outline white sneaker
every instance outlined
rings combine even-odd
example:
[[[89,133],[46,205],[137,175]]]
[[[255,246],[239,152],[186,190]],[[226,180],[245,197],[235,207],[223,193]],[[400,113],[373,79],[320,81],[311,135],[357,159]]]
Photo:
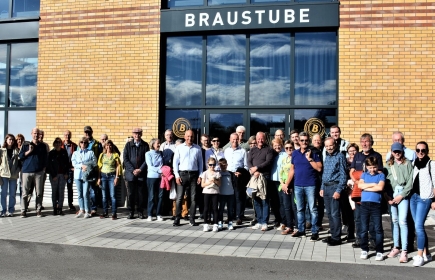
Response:
[[[75,218],[80,218],[84,217],[84,213],[81,211],[80,211],[76,214]]]
[[[219,221],[218,224],[218,229],[220,232],[223,228],[223,225],[221,221]]]
[[[426,254],[428,255],[423,255],[423,261],[426,263],[432,261],[432,255],[430,254]],[[417,255],[412,258],[414,260],[419,256]]]
[[[360,258],[366,260],[368,257],[368,252],[366,251],[361,251],[361,253]]]
[[[152,217],[150,216],[148,216],[147,221],[150,222],[152,221]]]
[[[382,253],[377,253],[376,256],[375,260],[378,261],[383,261],[384,259],[384,257]]]
[[[161,216],[157,216],[157,221],[164,221],[164,220]]]
[[[228,226],[228,230],[234,230],[234,228],[232,222],[229,222]]]
[[[218,232],[219,230],[219,229],[217,224],[214,224],[213,227],[212,231],[214,232]]]
[[[261,228],[261,225],[258,223],[256,224],[250,228],[256,230]]]
[[[413,261],[414,259],[413,266],[418,267],[422,266],[424,263],[424,258],[418,255],[416,256],[414,256]]]
[[[84,216],[85,220],[86,219],[91,217],[91,214],[87,213],[85,213]]]
[[[204,232],[208,232],[210,229],[208,224],[204,224],[203,226],[203,230]]]

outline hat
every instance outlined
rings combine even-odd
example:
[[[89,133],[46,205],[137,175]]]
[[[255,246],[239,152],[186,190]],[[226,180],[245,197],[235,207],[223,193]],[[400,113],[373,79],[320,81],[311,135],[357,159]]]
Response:
[[[135,133],[142,133],[142,129],[138,127],[139,128],[134,128],[132,132]]]
[[[402,151],[404,150],[404,146],[400,143],[398,142],[394,142],[396,143],[393,143],[391,147],[391,151]]]
[[[92,126],[85,126],[84,128],[84,132],[89,131],[93,132],[93,131],[91,127]]]

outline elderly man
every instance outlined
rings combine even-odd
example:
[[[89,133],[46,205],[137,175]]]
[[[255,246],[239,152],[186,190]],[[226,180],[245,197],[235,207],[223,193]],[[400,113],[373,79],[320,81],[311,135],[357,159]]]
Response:
[[[23,190],[21,202],[21,217],[25,219],[29,202],[28,198],[31,193],[32,184],[35,184],[36,196],[36,213],[37,217],[42,217],[41,211],[43,196],[44,184],[43,180],[47,163],[47,152],[46,145],[39,141],[40,130],[37,128],[33,128],[31,132],[32,141],[27,144],[23,145],[20,151],[19,156],[22,162],[22,178]]]
[[[356,171],[366,171],[364,167],[364,163],[367,158],[372,156],[376,158],[378,163],[378,172],[381,173],[383,172],[383,168],[382,157],[378,152],[374,151],[372,147],[374,143],[373,138],[371,134],[365,133],[360,138],[360,144],[361,152],[356,153],[352,163],[350,167],[350,177],[354,183],[360,180],[359,176],[356,176]],[[362,231],[360,216],[360,204],[356,203],[355,206],[354,215],[355,225],[357,233],[356,240],[352,245],[355,248],[360,248],[360,242]],[[370,247],[374,248],[374,228],[372,223],[370,223]]]
[[[244,149],[248,152],[250,149],[250,147],[246,140],[244,138],[246,132],[246,128],[243,126],[238,126],[235,133],[239,136],[238,141],[239,146]],[[228,142],[223,148],[223,150],[225,150],[231,146],[231,142]]]
[[[275,131],[274,138],[277,139],[281,139],[281,140],[284,144],[285,138],[284,140],[285,136],[284,132],[280,129],[279,129]]]
[[[305,225],[306,219],[305,215],[306,203],[308,204],[310,212],[312,229],[311,227],[312,235],[310,241],[316,241],[319,239],[317,223],[318,216],[317,209],[315,202],[316,185],[318,181],[318,174],[322,169],[322,164],[319,155],[308,149],[309,139],[308,133],[302,131],[299,135],[299,139],[300,149],[293,152],[292,157],[292,166],[290,167],[289,174],[286,184],[290,183],[294,177],[294,189],[297,207],[298,231],[292,234],[293,237],[298,237],[305,236]]]
[[[134,128],[132,132],[133,140],[130,141],[125,145],[123,153],[123,161],[125,169],[125,178],[127,186],[127,194],[129,203],[128,208],[129,212],[128,219],[134,219],[134,214],[136,209],[139,219],[145,219],[144,213],[143,213],[146,189],[147,167],[144,154],[150,150],[148,143],[142,140],[142,128]]]
[[[76,209],[74,205],[73,204],[73,189],[72,189],[74,178],[74,167],[72,166],[71,159],[72,155],[77,148],[77,144],[71,141],[71,135],[72,137],[71,131],[67,130],[65,130],[63,134],[64,138],[63,142],[61,147],[66,150],[68,155],[70,166],[69,170],[68,171],[67,188],[68,194],[68,204],[69,208],[71,211],[75,211]]]
[[[176,212],[176,217],[172,226],[179,226],[180,224],[182,200],[185,192],[190,193],[190,226],[196,226],[195,220],[196,208],[196,190],[197,184],[200,184],[200,180],[199,176],[203,171],[203,161],[201,149],[199,146],[193,143],[194,133],[192,130],[187,130],[184,135],[185,141],[183,144],[178,145],[175,150],[173,162],[173,168],[176,179],[177,189]]]
[[[349,142],[344,139],[341,138],[341,130],[339,126],[335,125],[334,125],[330,127],[330,137],[334,139],[336,149],[337,149],[345,155],[347,154],[347,148],[349,144]],[[324,148],[323,151],[323,158],[325,157],[326,153],[326,148]]]
[[[163,150],[169,149],[173,151],[174,151],[176,146],[173,140],[173,132],[171,129],[167,129],[164,133],[164,136],[165,140],[160,146],[160,151],[165,151]]]
[[[246,199],[246,186],[249,180],[249,177],[247,161],[247,155],[246,150],[242,148],[239,144],[238,137],[237,133],[232,133],[230,136],[231,147],[230,147],[224,151],[224,157],[227,161],[227,170],[234,173],[236,177],[236,186],[234,187],[236,204],[236,224],[241,225],[244,218],[244,214]]]
[[[104,146],[107,140],[109,140],[109,138],[107,134],[103,134],[100,136],[99,151],[101,153],[102,153],[104,149]],[[111,145],[113,146],[113,151],[119,155],[121,155],[121,153],[115,144]]]
[[[320,196],[324,198],[324,202],[328,215],[331,237],[323,240],[331,246],[341,245],[341,224],[340,201],[341,192],[342,192],[346,184],[347,179],[346,170],[346,161],[345,157],[336,147],[334,139],[331,137],[325,140],[326,155],[324,159],[324,166],[321,185]]]
[[[248,163],[249,171],[252,176],[259,177],[261,173],[267,182],[267,189],[273,187],[270,176],[272,164],[274,156],[274,152],[272,148],[266,145],[266,135],[262,132],[258,132],[256,135],[257,146],[252,148],[248,154]],[[267,224],[269,219],[269,204],[267,194],[264,200],[259,195],[253,195],[254,204],[255,210],[257,217],[258,223],[251,228],[253,229],[260,229],[265,232],[268,228]]]

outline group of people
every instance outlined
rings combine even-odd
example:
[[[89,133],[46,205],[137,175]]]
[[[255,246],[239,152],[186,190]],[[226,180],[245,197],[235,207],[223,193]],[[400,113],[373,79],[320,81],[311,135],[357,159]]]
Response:
[[[199,209],[199,219],[204,219],[203,230],[216,232],[223,229],[225,221],[230,231],[247,219],[244,214],[248,195],[253,201],[255,217],[251,222],[252,229],[269,230],[270,210],[274,216],[273,226],[284,234],[302,238],[311,229],[310,241],[318,241],[325,210],[328,216],[330,237],[321,240],[331,246],[340,245],[345,240],[361,250],[361,258],[367,260],[369,249],[376,250],[376,260],[384,260],[383,249],[382,202],[386,203],[391,216],[394,246],[386,257],[399,257],[400,262],[408,262],[408,251],[413,250],[414,230],[417,237],[417,255],[414,259],[414,266],[420,266],[431,259],[424,224],[430,208],[435,209],[435,191],[432,176],[435,172],[435,164],[429,158],[429,148],[427,142],[418,142],[414,151],[404,146],[404,135],[400,132],[393,133],[393,143],[385,161],[372,147],[374,142],[370,133],[360,136],[360,146],[342,139],[340,127],[333,125],[325,141],[319,134],[310,137],[309,133],[292,130],[287,141],[283,131],[278,129],[270,142],[262,131],[244,140],[245,128],[241,125],[230,135],[229,144],[221,145],[220,137],[201,134],[201,146],[194,143],[194,131],[185,131],[184,139],[175,140],[171,130],[165,131],[163,144],[155,137],[148,143],[142,139],[142,128],[134,128],[122,154],[105,133],[99,141],[93,138],[93,129],[89,126],[84,127],[84,134],[78,145],[71,141],[71,131],[65,130],[63,139],[55,138],[52,150],[43,140],[44,132],[36,127],[31,132],[32,140],[26,143],[23,135],[6,135],[0,154],[1,216],[14,216],[17,186],[21,188],[21,217],[26,218],[33,191],[36,192],[36,217],[42,217],[44,184],[48,173],[52,189],[53,215],[63,215],[64,190],[67,185],[69,210],[75,211],[72,195],[73,181],[77,189],[79,207],[76,218],[97,216],[97,208],[101,199],[103,211],[99,217],[117,219],[116,187],[124,178],[128,201],[128,219],[136,218],[162,221],[166,214],[163,205],[169,196],[173,201],[172,217],[174,226],[180,226],[181,219],[188,220],[191,226],[196,226],[196,210]],[[224,221],[225,210],[228,217]]]

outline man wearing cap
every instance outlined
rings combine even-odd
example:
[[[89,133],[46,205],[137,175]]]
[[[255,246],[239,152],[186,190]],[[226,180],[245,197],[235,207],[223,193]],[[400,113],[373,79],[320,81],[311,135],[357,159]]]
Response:
[[[194,135],[193,130],[187,130],[184,135],[185,141],[184,143],[177,146],[174,153],[173,168],[176,179],[177,188],[176,211],[176,217],[172,226],[180,226],[182,199],[186,191],[190,195],[190,225],[193,226],[198,225],[195,223],[196,203],[196,187],[200,182],[199,176],[203,171],[203,160],[201,147],[193,143]]]
[[[146,187],[145,183],[147,175],[147,169],[145,157],[145,153],[150,150],[148,143],[142,140],[142,128],[134,128],[132,132],[133,140],[126,143],[123,153],[123,161],[125,169],[125,177],[127,188],[127,194],[129,203],[128,208],[129,212],[128,219],[134,219],[135,210],[137,210],[139,219],[145,219],[144,213],[143,213],[145,197],[145,191]],[[150,215],[153,213],[147,213]]]
[[[90,183],[90,188],[91,210],[91,216],[97,216],[97,206],[98,204],[102,205],[102,196],[101,191],[99,187],[96,183]],[[87,147],[88,150],[92,150],[93,151],[96,158],[97,159],[98,159],[101,152],[99,146],[100,143],[95,139],[93,137],[93,131],[91,127],[92,126],[85,126],[84,129],[84,137],[88,138],[89,143]],[[77,151],[80,151],[80,147],[77,147]]]

